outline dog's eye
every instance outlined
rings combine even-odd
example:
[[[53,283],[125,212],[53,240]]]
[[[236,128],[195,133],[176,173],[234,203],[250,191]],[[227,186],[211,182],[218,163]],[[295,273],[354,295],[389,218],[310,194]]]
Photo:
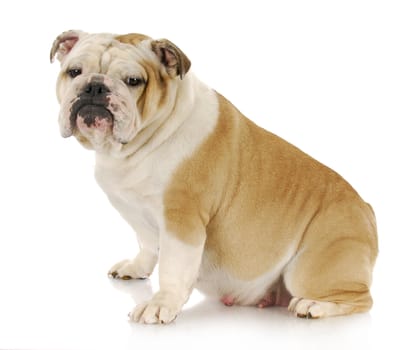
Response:
[[[128,77],[127,79],[126,77],[125,83],[130,86],[135,87],[139,86],[140,85],[144,84],[144,80],[142,78],[132,77]]]
[[[82,70],[78,68],[73,68],[75,69],[69,69],[67,72],[68,75],[72,78],[74,78],[82,73]]]

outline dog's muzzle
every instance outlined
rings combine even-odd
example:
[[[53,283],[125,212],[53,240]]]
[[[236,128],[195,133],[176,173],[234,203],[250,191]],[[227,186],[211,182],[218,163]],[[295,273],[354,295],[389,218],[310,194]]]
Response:
[[[108,109],[108,96],[111,92],[103,82],[97,80],[93,80],[85,85],[85,86],[76,99],[71,108],[70,115],[70,122],[73,129],[75,127],[77,118],[82,118],[84,123],[89,127],[99,124],[98,122],[105,119],[109,124],[113,124],[113,114]]]

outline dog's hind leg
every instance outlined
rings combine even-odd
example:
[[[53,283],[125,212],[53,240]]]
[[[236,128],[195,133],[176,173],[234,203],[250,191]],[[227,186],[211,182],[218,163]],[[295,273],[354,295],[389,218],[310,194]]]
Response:
[[[316,318],[341,315],[367,311],[372,307],[372,300],[369,289],[372,281],[372,271],[377,253],[377,243],[375,222],[369,214],[369,210],[359,205],[350,206],[337,203],[316,218],[306,232],[297,254],[288,265],[284,273],[284,280],[287,288],[293,297],[289,305],[289,310],[299,317]]]

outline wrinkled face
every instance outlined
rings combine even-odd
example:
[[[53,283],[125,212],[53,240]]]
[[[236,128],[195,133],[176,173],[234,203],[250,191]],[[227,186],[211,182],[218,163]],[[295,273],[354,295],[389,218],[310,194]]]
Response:
[[[97,150],[104,150],[114,146],[119,147],[132,141],[141,129],[172,110],[179,82],[190,67],[190,62],[178,48],[167,40],[155,41],[143,35],[133,34],[118,36],[107,34],[88,34],[80,32],[70,31],[64,33],[56,39],[51,52],[51,60],[57,54],[62,66],[57,83],[57,94],[61,107],[59,118],[60,131],[63,137],[75,136],[85,147]]]

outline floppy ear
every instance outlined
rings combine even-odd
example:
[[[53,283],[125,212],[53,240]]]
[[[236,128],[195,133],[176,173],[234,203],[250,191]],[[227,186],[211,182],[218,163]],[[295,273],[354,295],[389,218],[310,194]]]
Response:
[[[151,44],[152,49],[158,57],[163,65],[165,66],[168,73],[171,77],[175,77],[179,75],[182,80],[188,71],[189,71],[191,64],[190,60],[187,57],[179,48],[167,39],[153,40]]]
[[[59,61],[62,62],[67,55],[72,49],[78,41],[80,37],[86,34],[84,32],[76,30],[71,30],[64,32],[57,37],[53,43],[50,53],[50,61],[52,64],[56,55]]]

